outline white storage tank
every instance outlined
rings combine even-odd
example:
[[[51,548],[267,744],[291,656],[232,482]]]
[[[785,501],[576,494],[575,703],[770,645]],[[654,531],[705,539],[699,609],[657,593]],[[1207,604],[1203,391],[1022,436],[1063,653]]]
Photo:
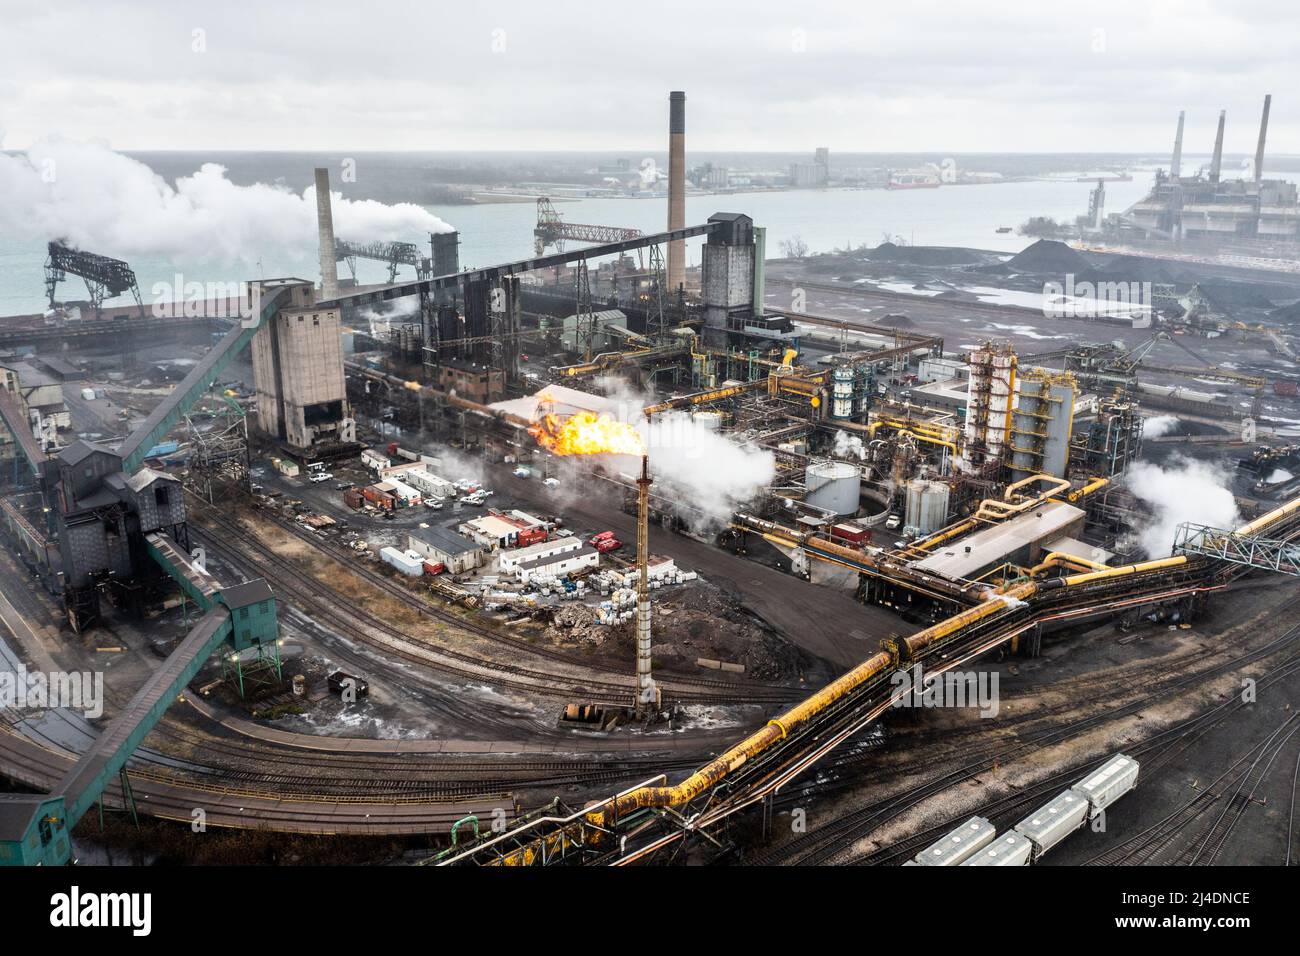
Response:
[[[1016,825],[1014,829],[1033,842],[1035,849],[1033,856],[1035,860],[1052,848],[1084,824],[1089,810],[1088,802],[1082,797],[1070,790],[1066,790],[1033,814]]]
[[[723,417],[722,413],[715,411],[708,410],[694,412],[692,416],[694,421],[709,430],[717,432],[721,430],[723,422]]]
[[[908,483],[905,504],[905,525],[917,528],[922,535],[929,534],[943,527],[947,521],[950,491],[949,486],[943,482],[920,479],[915,479]]]
[[[806,490],[805,501],[810,505],[841,515],[852,515],[858,511],[861,479],[858,467],[845,462],[829,460],[810,463],[806,471]]]
[[[1033,843],[1017,832],[1013,830],[1000,836],[964,861],[961,866],[1024,866],[1029,864],[1033,849]]]
[[[982,849],[994,840],[997,831],[988,819],[976,816],[967,821],[915,856],[917,864],[925,866],[955,866],[960,865],[973,854]]]
[[[1090,808],[1089,817],[1095,816],[1136,786],[1139,767],[1138,762],[1120,753],[1070,789],[1088,801]]]

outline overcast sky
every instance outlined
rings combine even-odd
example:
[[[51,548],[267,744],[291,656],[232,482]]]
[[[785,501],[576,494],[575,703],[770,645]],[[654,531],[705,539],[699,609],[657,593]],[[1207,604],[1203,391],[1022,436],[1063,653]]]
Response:
[[[48,135],[101,140],[117,149],[468,150],[663,148],[669,89],[688,93],[688,147],[703,150],[802,150],[825,144],[835,151],[1168,151],[1178,109],[1188,109],[1187,150],[1209,152],[1219,107],[1228,109],[1227,152],[1253,152],[1262,96],[1274,93],[1270,150],[1300,154],[1300,2],[1209,2],[884,2],[603,0],[300,2],[17,2],[0,0],[0,128],[5,148],[23,148]]]

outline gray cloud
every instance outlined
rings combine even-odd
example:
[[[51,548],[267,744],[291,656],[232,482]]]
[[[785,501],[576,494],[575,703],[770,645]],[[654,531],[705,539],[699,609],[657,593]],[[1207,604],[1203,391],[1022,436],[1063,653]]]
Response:
[[[1300,152],[1300,94],[1290,103],[1300,51],[1300,8],[1285,2],[1138,2],[842,3],[762,0],[724,4],[667,2],[605,6],[562,1],[472,4],[292,2],[269,5],[246,2],[96,3],[70,0],[54,16],[38,5],[6,5],[0,43],[0,122],[13,149],[56,131],[75,138],[103,138],[119,149],[652,149],[662,145],[668,89],[688,90],[690,143],[696,149],[792,149],[824,144],[838,150],[1066,151],[1165,150],[1178,108],[1188,109],[1188,142],[1209,148],[1218,108],[1229,109],[1228,151],[1250,151],[1263,93],[1276,93],[1272,142],[1276,152]]]

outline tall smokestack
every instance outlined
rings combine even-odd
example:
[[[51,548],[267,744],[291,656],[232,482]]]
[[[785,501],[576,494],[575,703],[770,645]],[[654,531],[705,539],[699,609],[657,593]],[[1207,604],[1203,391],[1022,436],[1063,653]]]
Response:
[[[338,297],[338,279],[335,240],[332,219],[331,197],[328,172],[328,168],[315,168],[315,187],[317,206],[322,300],[331,300]]]
[[[669,182],[668,225],[669,231],[685,227],[685,198],[684,191],[685,169],[685,92],[673,90],[670,94]],[[685,270],[684,240],[669,242],[666,265],[668,290],[675,296],[684,284]]]
[[[1185,116],[1185,111],[1180,111],[1178,119],[1174,148],[1171,162],[1170,173],[1171,179],[1177,179],[1181,173],[1181,164],[1183,137]]]
[[[1260,182],[1262,178],[1262,169],[1264,160],[1266,140],[1271,102],[1271,94],[1267,94],[1264,100],[1255,160],[1254,175],[1255,182]]]
[[[1210,181],[1216,183],[1220,181],[1224,132],[1226,115],[1226,110],[1221,110],[1218,123],[1216,138],[1209,176]]]

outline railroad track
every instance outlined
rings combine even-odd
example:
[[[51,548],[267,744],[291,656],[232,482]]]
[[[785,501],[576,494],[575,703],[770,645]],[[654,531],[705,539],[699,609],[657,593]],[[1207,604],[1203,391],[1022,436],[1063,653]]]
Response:
[[[462,615],[456,614],[413,593],[396,581],[358,562],[355,554],[323,535],[306,531],[296,522],[289,520],[269,509],[261,509],[260,516],[313,547],[330,555],[345,565],[350,572],[372,584],[417,613],[452,625],[493,643],[501,644],[521,653],[544,658],[572,666],[619,675],[624,672],[611,666],[591,661],[580,652],[569,651],[537,644],[517,638],[499,628],[491,628]],[[657,672],[678,684],[718,689],[733,692],[747,686],[788,691],[791,701],[800,695],[797,690],[781,684],[742,684],[737,681],[705,678],[665,669]],[[250,532],[228,516],[195,497],[201,510],[214,520],[224,523],[246,537]]]
[[[904,794],[869,804],[798,840],[773,848],[746,862],[762,865],[786,863],[813,864],[831,862],[846,846],[928,798],[1004,763],[1076,736],[1112,720],[1128,716],[1150,706],[1152,700],[1175,695],[1192,684],[1211,679],[1283,650],[1300,638],[1300,626],[1294,626],[1276,639],[1206,670],[1170,678],[1147,688],[1147,696],[1057,727],[1030,734],[1008,746],[997,743],[985,746],[977,758]],[[959,820],[947,821],[890,846],[853,857],[846,861],[854,865],[902,862],[951,829]],[[1023,791],[990,803],[980,812],[1010,814],[1021,809],[1028,810],[1032,802],[1079,773],[1075,767]],[[1128,750],[1134,754],[1143,753],[1167,741],[1168,730]],[[1300,661],[1289,662],[1270,679],[1270,684],[1300,667]],[[1197,728],[1189,724],[1181,733],[1185,736]]]
[[[624,703],[635,690],[632,677],[616,681],[568,677],[527,667],[517,663],[479,657],[441,645],[436,647],[412,640],[392,629],[386,622],[346,599],[328,591],[328,587],[250,534],[239,522],[210,509],[205,516],[231,535],[230,541],[217,539],[200,526],[190,526],[216,553],[234,554],[252,563],[280,589],[318,617],[320,609],[332,605],[336,610],[328,615],[328,623],[356,640],[413,663],[474,680],[489,680],[502,686],[564,699],[592,699],[607,703]],[[660,682],[670,697],[683,702],[783,704],[803,696],[799,690],[778,685],[740,685],[734,682],[676,678]],[[429,604],[372,571],[349,563],[346,569],[378,584],[414,610],[496,642],[503,636]],[[533,654],[539,649],[528,643],[508,637],[507,646]],[[563,661],[572,666],[574,661],[566,657]],[[308,539],[314,547],[321,542]]]
[[[1164,818],[1120,844],[1088,860],[1085,865],[1139,865],[1152,863],[1209,865],[1219,854],[1280,750],[1300,726],[1293,713],[1266,740],[1248,750],[1194,797]],[[1219,816],[1207,823],[1208,816],[1235,783],[1236,787]],[[1239,702],[1229,702],[1211,724],[1216,724],[1245,705]],[[1157,859],[1181,840],[1182,845],[1170,859]],[[1189,839],[1186,833],[1198,822],[1204,825]],[[1293,664],[1271,682],[1296,670]],[[1285,737],[1277,746],[1272,745],[1285,730]]]

